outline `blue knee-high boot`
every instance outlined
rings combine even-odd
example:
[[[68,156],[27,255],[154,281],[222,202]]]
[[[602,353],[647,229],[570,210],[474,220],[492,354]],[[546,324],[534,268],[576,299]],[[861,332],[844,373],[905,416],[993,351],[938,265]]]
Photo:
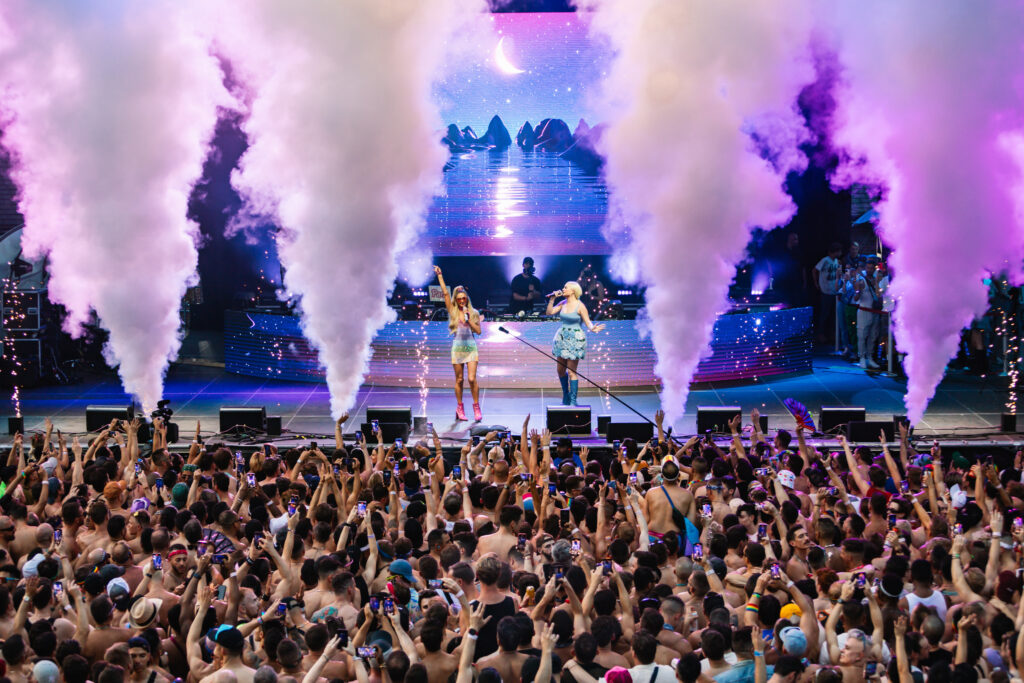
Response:
[[[577,405],[578,384],[578,380],[569,380],[569,390],[568,394],[569,398],[569,405],[573,406]]]
[[[559,378],[561,385],[563,394],[562,399],[562,405],[570,405],[569,400],[569,379],[567,375],[560,375]]]

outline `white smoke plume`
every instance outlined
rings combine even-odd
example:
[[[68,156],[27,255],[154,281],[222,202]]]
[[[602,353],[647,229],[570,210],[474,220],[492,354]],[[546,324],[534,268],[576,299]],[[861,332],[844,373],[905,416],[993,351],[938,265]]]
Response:
[[[251,101],[244,126],[250,145],[233,180],[252,212],[273,216],[282,229],[277,242],[288,292],[300,295],[304,333],[317,348],[326,372],[333,416],[337,417],[351,408],[366,370],[374,334],[394,316],[385,301],[398,270],[398,255],[414,247],[430,200],[441,181],[447,150],[440,145],[441,121],[430,94],[449,42],[455,40],[462,20],[485,8],[482,0],[310,0],[298,3],[284,0],[249,0],[231,5],[233,11],[219,22],[220,46],[248,88]]]
[[[815,78],[808,51],[812,22],[805,3],[797,0],[764,4],[730,0],[585,0],[594,31],[609,38],[618,55],[605,84],[607,129],[601,151],[606,157],[606,174],[617,216],[607,228],[610,240],[629,243],[612,264],[619,277],[634,277],[647,285],[648,324],[658,359],[656,370],[664,385],[661,402],[670,423],[683,416],[693,372],[708,348],[714,322],[726,304],[728,290],[753,228],[784,225],[795,209],[782,187],[786,172],[807,163],[795,146],[808,135],[795,104],[801,88]],[[770,149],[773,162],[765,161],[748,134],[756,128],[761,144]]]
[[[889,260],[894,272],[892,286],[897,300],[894,316],[897,347],[906,353],[908,387],[905,402],[910,422],[919,422],[957,347],[961,329],[986,309],[987,289],[982,280],[988,272],[1005,272],[1019,281],[1024,243],[1024,3],[1011,0],[945,0],[939,4],[924,0],[850,0],[822,5],[829,17],[842,70],[842,83],[837,95],[834,141],[857,161],[840,170],[836,184],[864,181],[884,188],[884,200],[878,205],[880,234],[893,251]]]
[[[179,349],[179,303],[195,271],[197,226],[186,219],[188,196],[201,171],[215,123],[217,103],[227,100],[217,62],[209,54],[207,42],[194,31],[188,15],[193,2],[174,0],[79,2],[75,0],[5,0],[0,5],[0,106],[4,145],[12,157],[12,177],[19,189],[19,206],[26,222],[22,245],[30,255],[49,254],[50,297],[67,307],[66,330],[79,335],[94,311],[109,334],[107,357],[117,364],[126,391],[138,398],[148,412],[162,396],[164,373]]]

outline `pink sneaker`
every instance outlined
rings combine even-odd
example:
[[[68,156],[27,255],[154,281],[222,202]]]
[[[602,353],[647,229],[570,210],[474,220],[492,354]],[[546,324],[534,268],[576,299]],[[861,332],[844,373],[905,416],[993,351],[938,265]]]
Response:
[[[458,403],[456,411],[456,421],[465,421],[466,417],[463,403]]]
[[[481,409],[479,403],[474,403],[473,406],[474,418],[476,422],[480,422],[482,419],[482,414]]]

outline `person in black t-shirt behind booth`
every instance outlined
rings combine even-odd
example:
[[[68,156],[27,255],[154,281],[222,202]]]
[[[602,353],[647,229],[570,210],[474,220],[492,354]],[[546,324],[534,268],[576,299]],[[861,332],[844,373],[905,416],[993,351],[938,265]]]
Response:
[[[534,302],[542,299],[543,295],[541,291],[542,283],[535,275],[534,260],[530,257],[526,257],[523,261],[523,272],[515,276],[511,283],[511,296],[509,306],[509,313],[516,314],[522,311],[528,313],[533,312]]]

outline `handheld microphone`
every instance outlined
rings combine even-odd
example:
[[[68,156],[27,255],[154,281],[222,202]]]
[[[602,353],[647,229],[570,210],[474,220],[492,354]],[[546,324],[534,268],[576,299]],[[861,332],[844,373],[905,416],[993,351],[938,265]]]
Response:
[[[557,297],[561,294],[561,290],[555,290],[547,295],[547,298]]]
[[[502,332],[507,334],[510,332],[503,326],[499,326],[498,329]]]

